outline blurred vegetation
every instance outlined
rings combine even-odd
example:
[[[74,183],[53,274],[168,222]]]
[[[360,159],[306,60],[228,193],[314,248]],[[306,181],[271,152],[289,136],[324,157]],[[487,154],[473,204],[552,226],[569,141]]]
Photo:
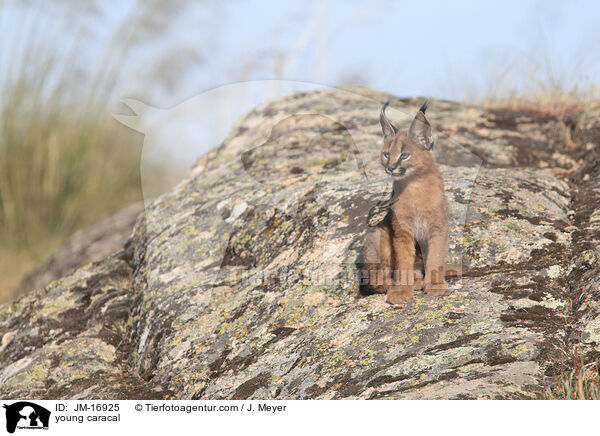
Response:
[[[567,400],[596,400],[600,399],[600,377],[599,362],[593,361],[585,364],[583,354],[579,349],[575,348],[571,359],[572,365],[572,369],[564,369],[561,374],[555,377],[552,384],[552,388],[547,390],[546,399]]]
[[[139,141],[105,114],[103,110],[92,102],[88,108],[72,107],[61,102],[59,96],[46,97],[40,96],[34,83],[28,82],[13,85],[8,93],[3,91],[0,146],[0,231],[2,244],[9,247],[29,249],[39,245],[47,237],[59,239],[108,212],[140,199],[139,174],[139,149],[131,145]]]
[[[600,91],[594,82],[589,79],[583,67],[584,59],[563,65],[557,63],[556,58],[545,44],[538,48],[532,48],[530,54],[517,62],[509,63],[487,79],[487,86],[478,93],[473,92],[467,93],[465,100],[482,103],[487,106],[558,115],[573,113],[579,113],[597,105],[600,100]]]
[[[520,94],[514,91],[502,92],[490,92],[482,101],[483,105],[489,107],[500,107],[508,109],[547,114],[551,114],[559,116],[567,114],[576,114],[584,112],[589,109],[597,106],[600,102],[600,95],[597,88],[593,85],[583,89],[549,86],[540,83],[536,92],[524,92]]]
[[[139,170],[142,136],[121,125],[111,117],[110,103],[113,98],[129,53],[145,34],[152,33],[156,36],[167,27],[169,14],[163,9],[177,6],[163,2],[141,2],[115,26],[114,32],[100,51],[99,68],[86,68],[86,45],[94,42],[90,29],[100,16],[99,4],[87,1],[83,7],[73,2],[67,5],[60,1],[32,3],[4,2],[0,0],[0,28],[5,39],[3,47],[8,49],[0,58],[0,275],[0,302],[13,297],[24,274],[73,232],[130,203],[142,201]],[[62,20],[63,28],[52,22],[58,17]],[[159,23],[151,17],[163,17]]]

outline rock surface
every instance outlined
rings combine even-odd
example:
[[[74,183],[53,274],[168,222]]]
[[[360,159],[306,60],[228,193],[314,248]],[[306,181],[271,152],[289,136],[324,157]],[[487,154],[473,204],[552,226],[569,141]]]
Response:
[[[538,398],[546,396],[561,372],[569,368],[575,348],[589,361],[600,356],[600,127],[597,110],[569,117],[483,108],[433,100],[428,118],[436,131],[436,151],[451,208],[451,261],[464,263],[465,275],[452,281],[452,294],[433,298],[417,290],[413,299],[402,306],[389,306],[382,295],[360,297],[354,268],[367,230],[369,213],[384,200],[390,184],[377,160],[381,141],[378,115],[381,104],[391,96],[369,90],[354,88],[297,94],[261,105],[238,122],[222,146],[199,159],[191,177],[149,205],[123,249],[0,308],[1,347],[0,396],[7,398],[339,399],[344,398]],[[423,100],[392,99],[388,117],[405,126]]]

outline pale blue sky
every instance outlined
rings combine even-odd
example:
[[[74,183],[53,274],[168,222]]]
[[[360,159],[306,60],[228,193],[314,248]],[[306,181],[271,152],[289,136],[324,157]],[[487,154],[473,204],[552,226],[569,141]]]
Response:
[[[199,25],[195,14],[183,16],[177,38],[197,43],[198,50],[205,50],[205,64],[172,89],[179,95],[192,95],[205,88],[243,79],[266,79],[278,77],[335,86],[351,75],[360,83],[400,95],[422,95],[454,99],[482,96],[490,86],[508,88],[523,86],[532,90],[533,81],[557,81],[568,86],[587,81],[597,82],[600,77],[600,4],[593,2],[521,1],[488,2],[466,1],[389,1],[355,2],[313,0],[300,2],[239,1],[210,6],[210,26]],[[279,56],[279,71],[274,56]]]
[[[600,76],[600,3],[589,1],[509,1],[497,2],[465,1],[370,1],[312,0],[289,2],[232,0],[225,2],[180,0],[181,5],[173,9],[170,29],[165,33],[141,35],[140,42],[122,62],[122,75],[117,85],[120,96],[134,96],[164,107],[171,106],[208,89],[242,80],[279,78],[333,86],[353,82],[373,87],[402,96],[417,95],[455,99],[481,97],[491,87],[533,89],[536,81],[546,83],[557,82],[567,86],[598,83]],[[0,79],[7,75],[8,65],[19,56],[18,34],[32,21],[53,50],[69,50],[83,41],[75,30],[83,28],[88,36],[79,53],[81,69],[98,70],[105,60],[103,51],[114,36],[114,29],[122,18],[137,8],[135,0],[103,2],[93,16],[74,10],[83,9],[78,2],[59,2],[60,8],[40,7],[41,3],[22,3],[9,0],[2,8],[0,24],[3,35],[0,45],[5,60],[0,63]],[[21,14],[32,9],[37,9],[35,14]],[[113,45],[126,42],[116,38]],[[77,71],[66,71],[76,77]]]

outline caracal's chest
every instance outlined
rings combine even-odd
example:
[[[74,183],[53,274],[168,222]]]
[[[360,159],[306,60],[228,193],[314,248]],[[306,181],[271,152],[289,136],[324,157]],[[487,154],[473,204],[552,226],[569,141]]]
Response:
[[[400,186],[401,190],[392,204],[392,221],[394,230],[399,230],[408,231],[417,241],[424,241],[428,239],[431,227],[438,224],[440,213],[440,200],[444,195],[436,185],[428,185],[421,183],[414,183],[406,186]]]

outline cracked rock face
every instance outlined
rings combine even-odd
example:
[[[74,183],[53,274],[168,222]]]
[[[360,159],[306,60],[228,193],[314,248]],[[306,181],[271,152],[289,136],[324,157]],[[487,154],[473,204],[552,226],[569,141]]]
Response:
[[[116,254],[83,268],[0,308],[1,347],[0,396],[7,398],[158,398],[205,399],[544,398],[555,377],[567,367],[576,346],[590,360],[600,355],[600,250],[600,128],[593,113],[579,115],[575,119],[433,101],[428,117],[435,130],[437,156],[451,209],[451,261],[464,264],[464,276],[451,281],[452,294],[433,298],[417,290],[413,299],[402,306],[388,306],[383,295],[359,297],[355,266],[368,228],[368,213],[389,194],[390,182],[377,161],[382,139],[377,116],[382,103],[391,97],[375,91],[355,88],[297,94],[261,105],[240,120],[222,146],[199,159],[190,178],[154,202],[140,215],[130,241]],[[405,127],[423,101],[391,99],[389,117]]]

